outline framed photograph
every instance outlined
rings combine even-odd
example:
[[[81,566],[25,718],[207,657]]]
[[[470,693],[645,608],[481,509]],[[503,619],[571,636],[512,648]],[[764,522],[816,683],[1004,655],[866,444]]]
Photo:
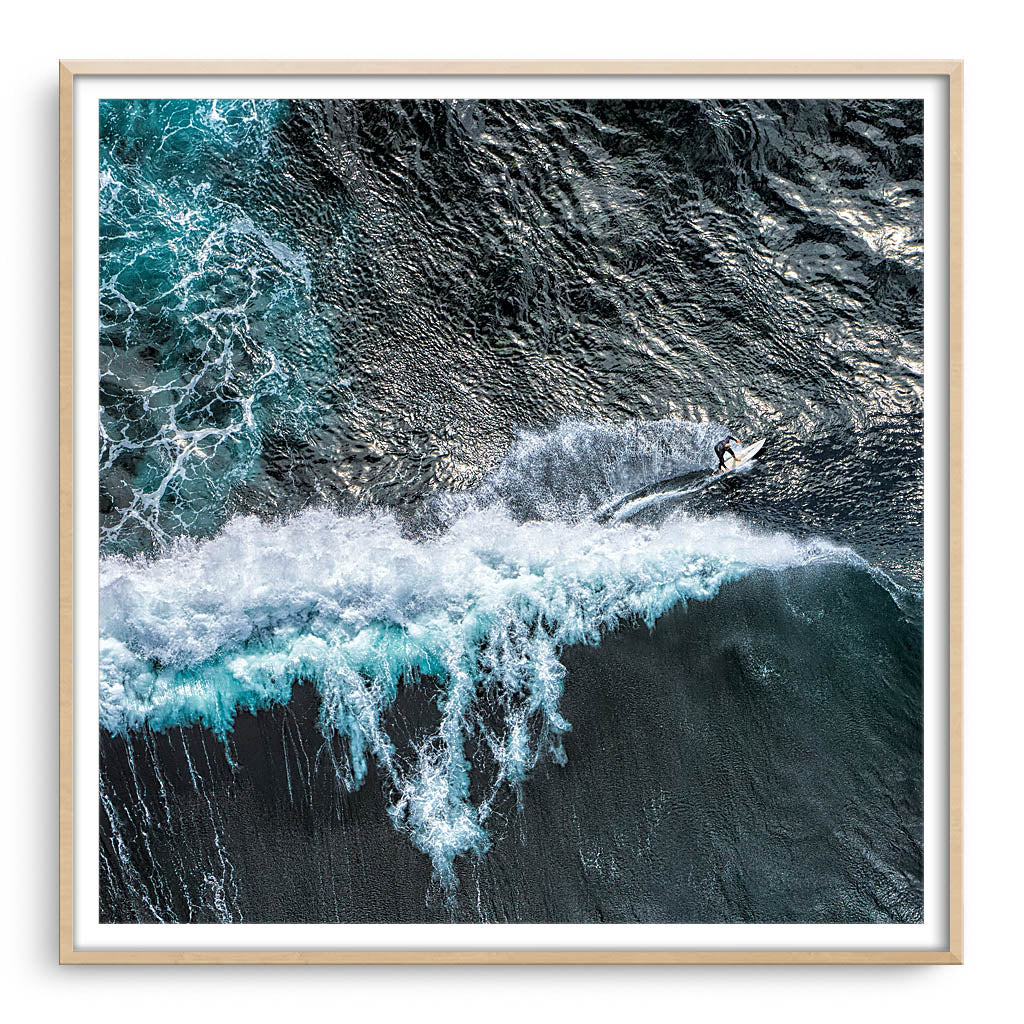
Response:
[[[60,64],[60,779],[60,960],[65,963],[961,963],[961,543],[962,65],[958,62],[74,62]]]

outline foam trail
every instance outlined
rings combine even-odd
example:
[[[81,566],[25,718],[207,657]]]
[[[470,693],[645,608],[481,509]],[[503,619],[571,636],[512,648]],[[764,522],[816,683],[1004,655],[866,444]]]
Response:
[[[310,681],[321,693],[321,730],[344,738],[349,754],[347,785],[360,786],[372,758],[392,792],[391,819],[432,861],[438,879],[449,890],[456,886],[455,858],[488,848],[487,820],[499,792],[520,785],[540,756],[561,757],[560,737],[571,727],[559,711],[565,672],[557,657],[566,644],[596,644],[604,632],[632,620],[650,624],[678,602],[712,597],[722,584],[753,570],[823,563],[863,564],[858,555],[823,540],[800,542],[784,534],[757,534],[728,516],[704,521],[677,516],[655,529],[627,524],[601,525],[590,520],[518,522],[501,505],[471,509],[441,535],[419,540],[405,536],[395,518],[380,513],[346,517],[321,509],[268,525],[253,518],[236,519],[218,536],[205,542],[181,541],[160,559],[109,557],[101,562],[100,717],[109,732],[202,723],[226,739],[238,708],[256,709],[288,701],[295,682]],[[410,751],[397,748],[386,727],[386,713],[403,686],[435,686],[441,723]],[[485,797],[471,797],[470,772],[483,773]]]
[[[598,510],[594,517],[599,521],[609,520],[622,521],[629,519],[644,509],[695,496],[710,487],[723,481],[724,477],[700,471],[679,477],[651,486],[644,487],[625,495],[618,497]]]

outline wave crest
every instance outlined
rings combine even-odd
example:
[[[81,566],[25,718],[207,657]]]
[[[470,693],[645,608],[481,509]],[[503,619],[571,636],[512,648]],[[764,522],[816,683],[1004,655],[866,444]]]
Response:
[[[321,694],[321,731],[345,739],[350,757],[341,781],[359,787],[371,757],[392,789],[392,820],[431,860],[443,886],[454,887],[456,857],[488,848],[487,824],[499,792],[520,785],[540,756],[562,757],[560,738],[570,727],[559,712],[565,672],[557,657],[566,644],[597,644],[603,632],[633,620],[650,624],[679,602],[712,597],[722,584],[757,568],[777,569],[820,562],[862,562],[854,553],[825,541],[755,533],[729,517],[699,520],[678,516],[656,528],[577,521],[519,521],[502,506],[471,509],[441,535],[420,540],[405,536],[396,519],[383,513],[346,517],[318,509],[270,525],[253,518],[237,518],[211,541],[180,541],[166,556],[153,560],[112,557],[101,561],[101,724],[111,732],[202,723],[226,738],[238,708],[256,709],[288,700],[294,683],[311,681]],[[441,718],[435,729],[408,749],[398,746],[386,726],[387,711],[406,686],[431,687]]]

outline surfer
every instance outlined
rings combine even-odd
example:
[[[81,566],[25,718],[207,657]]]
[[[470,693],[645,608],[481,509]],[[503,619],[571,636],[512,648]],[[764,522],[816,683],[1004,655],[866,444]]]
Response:
[[[725,462],[725,458],[726,454],[730,455],[735,462],[737,457],[735,452],[732,447],[732,444],[740,444],[734,437],[729,436],[718,442],[714,447],[714,451],[718,459],[718,473],[726,472],[728,468]]]

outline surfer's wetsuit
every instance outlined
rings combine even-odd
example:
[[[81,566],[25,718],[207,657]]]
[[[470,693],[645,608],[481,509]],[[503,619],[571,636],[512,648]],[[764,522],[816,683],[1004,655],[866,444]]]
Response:
[[[719,442],[713,447],[719,463],[719,471],[725,471],[727,468],[724,461],[726,453],[730,454],[735,460],[736,456],[731,446],[734,439],[730,437]]]

